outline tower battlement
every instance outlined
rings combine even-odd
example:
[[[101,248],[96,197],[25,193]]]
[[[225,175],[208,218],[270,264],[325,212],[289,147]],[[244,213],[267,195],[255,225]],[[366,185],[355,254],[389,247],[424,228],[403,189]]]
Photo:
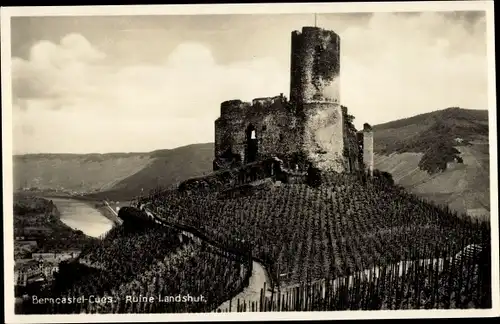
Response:
[[[340,38],[335,32],[322,29],[318,27],[303,27],[301,32],[296,31],[292,33],[291,45],[292,49],[291,54],[291,76],[290,93],[291,101],[299,105],[303,103],[314,102],[327,102],[340,103],[339,83],[340,71]]]

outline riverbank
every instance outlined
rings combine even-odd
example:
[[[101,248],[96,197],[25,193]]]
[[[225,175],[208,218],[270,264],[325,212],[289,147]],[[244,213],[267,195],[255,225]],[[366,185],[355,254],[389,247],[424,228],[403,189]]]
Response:
[[[115,224],[121,224],[121,221],[115,212],[111,210],[111,207],[105,206],[101,206],[99,207],[95,207],[95,209],[99,211],[102,215]]]
[[[106,201],[105,200],[100,204],[96,204],[95,208],[103,215],[114,223],[119,225],[123,223],[123,222],[118,216],[118,211],[114,210],[112,206]],[[116,206],[120,208],[122,207],[118,206]]]
[[[79,229],[73,228],[63,221],[61,212],[53,200],[30,195],[14,195],[13,217],[14,223],[14,274],[15,296],[20,296],[36,288],[41,281],[52,280],[52,272],[57,269],[60,261],[72,258],[78,255],[84,246],[96,240]],[[40,259],[44,260],[42,264],[38,263]]]

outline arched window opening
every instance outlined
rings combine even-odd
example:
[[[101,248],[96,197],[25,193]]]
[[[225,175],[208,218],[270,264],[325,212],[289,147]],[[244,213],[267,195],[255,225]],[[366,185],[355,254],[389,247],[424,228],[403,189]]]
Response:
[[[258,152],[258,140],[256,134],[256,130],[254,126],[250,124],[247,128],[246,132],[245,163],[249,163],[253,162],[257,160]]]

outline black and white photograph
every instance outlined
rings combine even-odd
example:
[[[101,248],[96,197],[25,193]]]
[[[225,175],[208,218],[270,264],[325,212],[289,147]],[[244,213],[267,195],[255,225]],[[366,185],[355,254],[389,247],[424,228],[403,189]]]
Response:
[[[245,320],[494,316],[499,314],[497,141],[493,1],[415,2],[402,3],[342,3],[302,4],[114,6],[2,8],[2,123],[5,304],[7,323],[75,322],[156,320]]]

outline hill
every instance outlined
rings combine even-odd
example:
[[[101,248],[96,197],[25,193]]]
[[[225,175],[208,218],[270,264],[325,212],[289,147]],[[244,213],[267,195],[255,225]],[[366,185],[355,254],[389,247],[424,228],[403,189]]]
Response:
[[[440,204],[447,205],[455,210],[468,213],[475,216],[488,217],[490,205],[489,176],[488,114],[486,110],[477,110],[454,108],[449,108],[433,112],[374,126],[375,168],[392,173],[395,182],[403,186],[411,192]]]
[[[150,162],[144,167],[137,172],[115,184],[112,189],[108,191],[109,196],[119,198],[122,196],[132,197],[140,193],[142,188],[147,192],[158,186],[166,187],[176,185],[180,182],[188,178],[204,175],[212,171],[213,151],[213,143],[206,143],[204,144],[194,144],[167,150],[159,150],[151,152],[149,156]]]
[[[308,280],[342,277],[373,267],[391,264],[404,260],[411,260],[446,254],[453,255],[471,243],[481,244],[489,242],[487,237],[481,238],[479,224],[467,218],[463,218],[447,208],[440,208],[421,199],[398,186],[394,186],[382,175],[370,180],[351,174],[322,174],[321,184],[315,188],[302,183],[265,185],[248,195],[227,197],[216,191],[197,194],[191,192],[167,191],[153,193],[145,200],[152,210],[169,222],[198,228],[215,240],[236,247],[250,246],[253,255],[264,261],[266,266],[283,287]]]
[[[14,189],[33,188],[44,190],[56,189],[63,192],[93,194],[88,196],[100,197],[105,196],[111,199],[127,200],[140,193],[142,188],[146,192],[158,186],[171,186],[189,177],[202,175],[212,170],[213,144],[195,144],[168,150],[160,150],[147,153],[118,153],[96,154],[34,154],[14,156]]]

